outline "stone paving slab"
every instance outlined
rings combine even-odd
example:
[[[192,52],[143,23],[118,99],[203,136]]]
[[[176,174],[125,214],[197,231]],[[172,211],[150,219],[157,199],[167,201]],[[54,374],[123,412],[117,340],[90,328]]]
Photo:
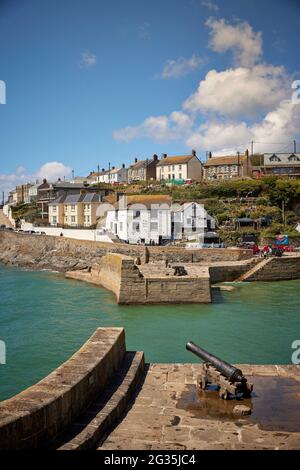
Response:
[[[159,450],[233,449],[237,450],[248,449],[300,449],[300,424],[296,432],[287,430],[291,416],[287,413],[286,420],[281,424],[275,424],[269,429],[249,417],[237,418],[228,418],[228,411],[236,402],[214,399],[202,405],[197,405],[198,395],[196,386],[199,369],[199,364],[151,364],[142,387],[139,393],[124,419],[110,434],[99,450],[126,450],[130,449]],[[263,395],[262,399],[266,400],[267,406],[272,398],[268,396],[268,390],[264,388],[264,383],[272,385],[271,394],[277,393],[273,390],[279,380],[283,380],[283,389],[289,391],[288,398],[295,390],[300,409],[300,366],[265,366],[239,365],[244,374],[259,385],[257,395]],[[261,408],[266,402],[258,403],[253,398],[253,407]],[[265,424],[270,424],[268,420],[268,415]],[[277,402],[273,405],[276,409]]]

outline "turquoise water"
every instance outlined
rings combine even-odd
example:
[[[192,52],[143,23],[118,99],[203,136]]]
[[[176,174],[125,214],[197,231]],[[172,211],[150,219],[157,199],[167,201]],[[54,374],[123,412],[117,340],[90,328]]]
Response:
[[[300,281],[293,281],[273,283],[254,283],[236,284],[237,288],[234,292],[213,292],[214,303],[210,305],[146,306],[117,306],[112,294],[101,288],[76,281],[68,280],[57,274],[46,272],[31,272],[0,266],[0,340],[5,341],[7,350],[7,365],[0,365],[0,400],[11,396],[39,380],[65,360],[83,344],[98,326],[122,326],[126,327],[127,349],[145,351],[147,362],[196,362],[197,358],[185,350],[186,341],[191,340],[229,361],[244,363],[291,363],[291,342],[300,338]]]

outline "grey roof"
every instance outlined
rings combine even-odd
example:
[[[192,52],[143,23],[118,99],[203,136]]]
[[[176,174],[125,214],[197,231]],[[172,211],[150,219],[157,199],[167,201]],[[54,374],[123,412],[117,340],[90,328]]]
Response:
[[[65,194],[63,194],[59,196],[54,200],[53,200],[47,205],[51,206],[49,205],[53,206],[51,205],[57,205],[63,202],[64,202],[65,196]]]
[[[76,204],[80,202],[87,203],[97,202],[101,202],[101,195],[95,192],[88,192],[83,194],[81,193],[72,194],[64,193],[62,194],[54,200],[49,203],[49,205],[57,205],[62,203],[67,204]]]
[[[53,183],[53,188],[62,189],[66,188],[67,189],[71,188],[74,189],[85,189],[86,187],[87,186],[82,183],[77,183],[63,182],[59,181],[61,182],[57,182]]]
[[[98,194],[93,192],[91,193],[86,193],[83,198],[82,201],[82,202],[87,203],[97,202],[101,202],[101,195]]]
[[[68,194],[65,199],[64,202],[64,203],[69,204],[75,204],[81,201],[82,197],[83,196],[79,193],[80,194]]]
[[[149,158],[151,159],[139,160],[131,165],[129,167],[130,170],[137,170],[141,168],[145,168],[150,165],[153,161],[153,159]]]

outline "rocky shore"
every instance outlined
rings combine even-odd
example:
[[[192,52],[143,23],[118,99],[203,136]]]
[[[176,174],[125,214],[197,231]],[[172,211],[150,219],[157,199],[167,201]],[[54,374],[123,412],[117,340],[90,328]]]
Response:
[[[75,251],[69,248],[64,244],[58,246],[55,239],[51,237],[23,235],[19,235],[4,233],[0,233],[0,262],[7,265],[33,269],[45,269],[63,272],[69,271],[74,269],[78,270],[88,268],[92,263],[95,257],[95,253],[88,250],[83,247]]]

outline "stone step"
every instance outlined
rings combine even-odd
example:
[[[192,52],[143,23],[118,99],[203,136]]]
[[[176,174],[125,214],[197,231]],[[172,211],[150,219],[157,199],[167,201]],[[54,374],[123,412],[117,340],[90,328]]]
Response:
[[[108,387],[104,391],[101,395],[98,400],[93,403],[88,410],[79,417],[76,420],[64,434],[51,443],[48,447],[53,450],[87,450],[94,449],[103,442],[110,430],[114,426],[125,411],[133,396],[144,374],[144,352],[127,352],[120,368],[114,376]]]
[[[254,274],[263,269],[266,265],[272,261],[272,258],[268,258],[261,261],[249,270],[240,276],[235,282],[241,282],[251,280],[251,278]]]

